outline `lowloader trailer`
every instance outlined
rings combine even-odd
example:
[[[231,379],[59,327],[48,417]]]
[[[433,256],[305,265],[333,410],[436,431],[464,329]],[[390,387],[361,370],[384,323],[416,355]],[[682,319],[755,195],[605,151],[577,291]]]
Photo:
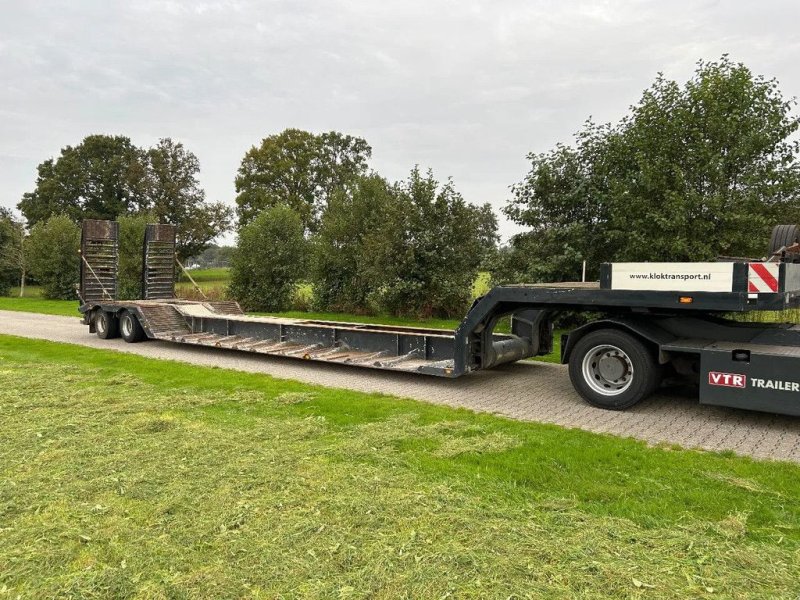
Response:
[[[591,321],[561,336],[561,358],[576,390],[589,404],[608,409],[625,409],[650,396],[666,378],[680,377],[698,383],[700,403],[800,416],[800,325],[790,323],[759,323],[740,320],[742,314],[800,308],[800,233],[795,225],[781,225],[774,229],[767,259],[730,259],[701,263],[614,263],[601,265],[600,282],[508,285],[497,286],[475,301],[456,331],[245,315],[236,302],[186,301],[175,298],[175,227],[168,225],[148,225],[143,244],[142,300],[117,300],[118,227],[116,222],[89,220],[83,222],[81,252],[80,311],[89,330],[104,339],[120,336],[128,343],[151,339],[416,374],[453,378],[553,351],[553,318],[566,310],[591,315]],[[510,316],[510,334],[495,333],[497,324]]]

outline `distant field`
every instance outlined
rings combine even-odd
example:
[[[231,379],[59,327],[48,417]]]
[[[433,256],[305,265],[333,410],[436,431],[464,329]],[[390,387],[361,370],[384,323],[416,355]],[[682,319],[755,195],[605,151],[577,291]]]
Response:
[[[654,448],[633,440],[496,417],[390,397],[308,385],[265,376],[83,348],[60,344],[0,336],[0,386],[4,416],[0,439],[0,597],[19,598],[497,598],[796,598],[800,581],[800,466],[669,447]]]
[[[189,273],[196,282],[212,283],[225,282],[229,281],[230,277],[229,270],[228,268],[210,268],[208,269],[196,269],[188,271]]]

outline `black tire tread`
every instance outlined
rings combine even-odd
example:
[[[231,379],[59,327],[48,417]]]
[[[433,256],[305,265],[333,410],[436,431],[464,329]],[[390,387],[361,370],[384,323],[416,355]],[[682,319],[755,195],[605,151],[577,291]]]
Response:
[[[647,347],[643,341],[627,332],[616,329],[607,328],[589,332],[578,341],[571,352],[569,362],[569,375],[574,388],[591,406],[612,410],[624,410],[633,406],[653,394],[660,385],[662,380],[663,370],[657,361],[651,349]],[[605,397],[594,392],[585,383],[582,372],[582,362],[587,351],[600,344],[611,344],[617,346],[626,352],[632,361],[634,369],[634,380],[629,389],[619,396]]]
[[[93,316],[95,331],[99,339],[113,339],[119,337],[119,321],[116,316],[108,312],[98,309]],[[107,324],[103,332],[97,325],[97,321],[100,319],[105,319]]]
[[[125,310],[120,316],[120,323],[124,318],[131,317],[133,324],[131,335],[126,336],[122,327],[120,325],[120,334],[124,341],[131,343],[137,343],[147,338],[137,316],[133,312]]]
[[[796,225],[783,224],[775,226],[772,231],[769,247],[769,256],[772,256],[782,248],[792,245],[800,240],[800,228]]]

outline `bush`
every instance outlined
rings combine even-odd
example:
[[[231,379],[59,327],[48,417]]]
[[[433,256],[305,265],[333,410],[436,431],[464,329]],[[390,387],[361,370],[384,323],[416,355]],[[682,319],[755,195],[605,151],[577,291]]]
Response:
[[[376,309],[397,315],[421,317],[441,317],[462,316],[468,307],[472,286],[484,257],[495,243],[497,223],[488,205],[480,207],[466,203],[450,181],[441,187],[430,172],[424,177],[415,167],[407,181],[394,186],[392,203],[383,210],[382,225],[365,236],[362,255],[363,273],[370,283],[370,301]]]
[[[17,226],[10,213],[0,207],[0,296],[5,296],[10,293],[10,289],[17,283],[19,275],[15,260],[15,247],[17,232]]]
[[[271,312],[287,310],[291,305],[296,283],[303,278],[308,246],[304,233],[303,222],[298,214],[286,206],[275,206],[261,212],[255,219],[240,230],[238,244],[231,258],[231,280],[229,293],[245,310]]]
[[[353,313],[362,313],[367,310],[368,298],[374,283],[363,273],[365,258],[365,240],[385,227],[385,217],[395,200],[392,190],[384,179],[376,175],[359,179],[352,191],[340,190],[332,197],[323,215],[319,231],[315,239],[313,249],[312,279],[314,284],[313,307],[318,310]]]
[[[407,181],[390,186],[385,180],[376,175],[360,178],[351,189],[341,190],[332,197],[324,214],[314,245],[313,277],[316,309],[349,312],[387,312],[395,315],[421,317],[462,316],[471,298],[472,286],[482,260],[496,248],[497,221],[489,205],[477,206],[466,203],[450,181],[441,187],[430,172],[424,177],[416,167]]]
[[[44,298],[52,299],[77,299],[76,289],[79,279],[79,267],[80,229],[67,215],[57,215],[35,225],[31,231],[29,242],[30,269],[32,274],[41,284]]]

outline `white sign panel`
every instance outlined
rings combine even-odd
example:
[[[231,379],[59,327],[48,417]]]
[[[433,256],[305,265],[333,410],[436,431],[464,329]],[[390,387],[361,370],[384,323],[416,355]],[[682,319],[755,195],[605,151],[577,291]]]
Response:
[[[611,289],[620,290],[696,292],[700,291],[715,292],[733,292],[733,263],[709,262],[707,263],[612,263]]]

